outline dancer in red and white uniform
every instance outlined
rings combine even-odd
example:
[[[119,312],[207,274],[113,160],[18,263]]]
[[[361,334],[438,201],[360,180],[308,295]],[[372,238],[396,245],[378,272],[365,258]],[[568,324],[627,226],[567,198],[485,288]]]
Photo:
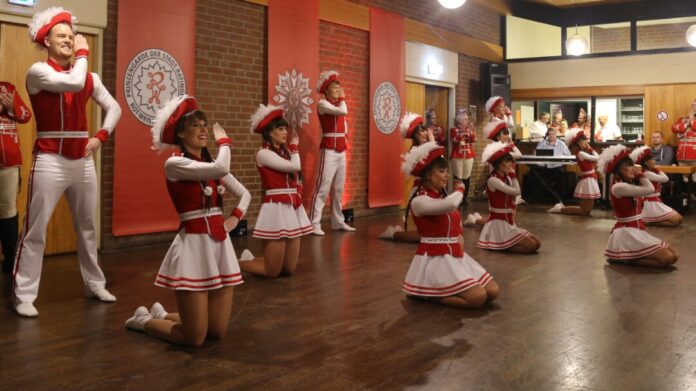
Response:
[[[425,125],[422,117],[416,113],[406,112],[402,118],[399,127],[402,138],[411,140],[411,149],[422,144],[435,141],[434,136],[429,128]],[[413,223],[408,221],[413,219],[408,206],[405,214],[403,228],[399,225],[390,226],[378,237],[384,239],[391,239],[404,242],[416,243],[420,243],[420,236],[416,230]],[[422,185],[419,177],[413,178],[413,183],[409,193],[409,201],[413,198]]]
[[[589,144],[588,139],[583,129],[579,128],[573,128],[568,131],[565,138],[566,143],[571,151],[576,157],[577,164],[581,172],[580,177],[575,189],[574,197],[579,199],[579,206],[566,206],[562,203],[558,203],[547,212],[551,213],[558,213],[570,215],[575,215],[590,216],[593,209],[595,200],[601,197],[599,186],[597,179],[596,166],[599,156]]]
[[[463,198],[463,204],[466,206],[470,184],[470,180],[474,159],[476,155],[474,148],[474,144],[476,140],[476,132],[474,127],[470,123],[469,111],[465,111],[455,117],[455,127],[450,129],[449,135],[452,145],[452,150],[450,156],[450,162],[452,165],[452,173],[455,180],[461,180],[465,187]]]
[[[11,273],[14,267],[14,262],[18,233],[18,223],[17,196],[19,191],[20,175],[20,169],[22,162],[17,125],[27,123],[31,118],[31,113],[17,92],[15,86],[7,82],[0,82],[0,242],[4,259],[2,269],[3,273]]]
[[[532,253],[537,251],[541,245],[540,241],[533,235],[527,231],[515,225],[514,218],[514,212],[516,208],[515,197],[521,193],[520,187],[514,169],[514,160],[512,155],[513,145],[500,142],[493,142],[484,149],[482,156],[482,164],[488,164],[492,170],[487,182],[487,190],[489,206],[489,217],[481,232],[477,245],[481,248],[492,250],[505,250],[518,253]]]
[[[34,149],[34,159],[29,180],[27,212],[22,234],[19,241],[14,274],[15,309],[20,315],[34,317],[39,314],[33,304],[38,292],[48,222],[60,197],[65,194],[71,210],[77,237],[77,252],[84,283],[89,295],[103,301],[116,301],[115,297],[105,289],[105,277],[98,264],[96,233],[97,179],[92,155],[107,141],[121,114],[120,107],[102,84],[97,74],[88,72],[88,47],[86,39],[80,35],[74,35],[72,14],[57,6],[35,14],[29,26],[33,42],[48,51],[48,61],[33,64],[28,70],[26,83],[36,120],[37,137]],[[86,106],[91,97],[106,113],[101,130],[89,139]],[[74,65],[69,62],[74,53],[76,59]]]
[[[678,146],[676,154],[676,159],[681,166],[692,166],[696,165],[696,100],[694,100],[689,108],[687,116],[681,117],[678,119],[672,127],[672,132],[678,137]],[[694,174],[692,178],[696,179],[696,174]]]
[[[316,104],[323,135],[321,146],[321,155],[315,191],[313,196],[310,217],[315,235],[323,236],[324,232],[321,228],[321,217],[325,202],[330,190],[332,203],[331,210],[331,226],[333,230],[356,231],[354,228],[345,223],[342,211],[342,201],[346,171],[346,152],[347,144],[346,139],[348,132],[347,124],[345,118],[348,112],[344,92],[338,79],[338,72],[332,70],[321,73],[318,82],[317,91],[325,96]]]
[[[662,184],[669,182],[668,176],[657,168],[655,160],[650,147],[644,146],[632,151],[630,156],[634,163],[642,166],[644,175],[652,184],[655,191],[651,194],[642,198],[643,204],[642,215],[643,213],[643,220],[646,224],[667,227],[675,227],[681,224],[683,219],[681,215],[673,209],[663,203],[660,195],[661,193]]]
[[[181,221],[180,228],[161,265],[154,285],[174,290],[178,313],[167,313],[159,303],[155,303],[150,310],[143,306],[137,308],[134,315],[125,322],[127,327],[179,345],[200,346],[206,338],[222,338],[226,335],[233,302],[233,286],[243,283],[239,267],[228,232],[234,229],[246,211],[251,197],[249,192],[229,173],[231,141],[218,123],[213,124],[213,133],[220,152],[214,161],[206,148],[208,140],[207,117],[204,112],[200,111],[194,98],[184,95],[171,100],[158,110],[152,131],[153,139],[153,149],[158,150],[177,145],[181,152],[167,159],[164,169],[168,191]],[[223,194],[227,190],[240,199],[239,203],[230,216],[225,218],[222,210]]]
[[[617,221],[613,228],[604,254],[610,262],[657,267],[670,267],[678,260],[679,255],[673,248],[663,241],[649,234],[645,230],[641,210],[641,197],[648,196],[654,192],[654,187],[643,174],[640,166],[635,166],[629,155],[630,151],[624,145],[614,145],[603,150],[598,163],[598,169],[606,175],[614,175],[611,187],[611,201]]]
[[[493,122],[495,120],[499,120],[505,122],[508,130],[513,131],[515,124],[514,119],[512,115],[512,111],[510,109],[506,104],[503,97],[497,96],[493,96],[486,101],[485,106],[485,110],[489,113],[490,117],[490,122]]]
[[[265,194],[253,234],[253,236],[264,240],[264,257],[255,258],[249,250],[245,250],[240,257],[242,271],[267,277],[277,277],[281,274],[292,275],[297,265],[299,255],[300,237],[313,232],[313,228],[302,204],[299,179],[301,167],[298,145],[300,140],[295,133],[289,134],[288,123],[283,116],[283,109],[270,105],[261,105],[251,119],[251,131],[261,135],[263,139],[262,148],[256,153],[256,162],[262,181]]]
[[[407,273],[402,289],[409,295],[438,301],[443,304],[461,308],[478,308],[494,300],[499,295],[499,287],[490,274],[468,255],[464,253],[461,223],[458,207],[461,201],[464,188],[460,181],[456,186],[453,194],[447,195],[446,190],[449,178],[448,163],[444,157],[445,149],[433,141],[413,148],[405,155],[402,167],[402,172],[421,178],[421,187],[410,202],[414,220],[420,235],[420,244]]]

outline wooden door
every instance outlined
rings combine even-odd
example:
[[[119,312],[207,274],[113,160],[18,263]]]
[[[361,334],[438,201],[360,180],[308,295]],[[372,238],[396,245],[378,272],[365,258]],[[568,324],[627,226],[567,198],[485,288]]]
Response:
[[[405,97],[406,101],[405,106],[405,110],[407,111],[424,115],[425,110],[426,90],[426,86],[418,83],[406,82],[405,91]],[[407,205],[411,187],[413,184],[413,178],[409,176],[405,179],[403,198],[401,208],[405,209]],[[404,140],[403,145],[403,153],[407,152],[411,146],[411,140]]]
[[[46,51],[37,47],[30,42],[26,26],[3,23],[0,26],[0,80],[7,81],[14,84],[25,103],[30,106],[29,96],[26,90],[25,82],[27,69],[34,63],[38,61],[46,61]],[[55,210],[47,229],[45,255],[73,252],[76,250],[76,239],[71,216],[66,199],[62,197]],[[20,230],[23,225],[26,211],[28,177],[33,159],[32,151],[35,139],[35,122],[33,117],[30,122],[18,127],[23,163],[21,170],[22,182],[17,204],[19,212]],[[85,35],[90,47],[90,55],[89,62],[91,71],[95,66],[94,59],[98,49],[95,45],[94,36]],[[95,110],[94,103],[90,102],[87,110],[90,127],[90,133],[94,133]]]
[[[438,125],[442,127],[445,131],[449,131],[449,88],[434,86],[426,86],[425,91],[426,97],[425,95],[426,110],[433,108],[437,114],[438,120]]]

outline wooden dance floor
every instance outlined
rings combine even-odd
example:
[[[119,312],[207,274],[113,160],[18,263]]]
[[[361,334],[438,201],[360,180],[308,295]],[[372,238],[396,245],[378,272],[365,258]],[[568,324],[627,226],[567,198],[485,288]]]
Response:
[[[477,229],[465,230],[466,251],[492,274],[502,288],[499,300],[486,310],[459,310],[406,298],[399,288],[417,246],[376,239],[387,225],[399,222],[396,215],[359,219],[356,233],[327,232],[326,238],[304,237],[296,276],[273,280],[245,276],[245,284],[235,290],[234,309],[227,340],[209,341],[201,348],[180,348],[124,328],[123,324],[137,306],[159,301],[169,310],[175,310],[172,293],[152,285],[166,246],[101,255],[110,290],[119,298],[113,305],[85,299],[75,255],[46,258],[37,307],[41,315],[36,319],[22,319],[7,309],[0,310],[0,390],[162,390],[185,389],[235,390],[422,390],[696,390],[696,216],[690,215],[679,229],[649,228],[652,233],[673,244],[683,255],[673,271],[607,265],[602,255],[613,221],[608,213],[596,209],[594,219],[546,214],[541,207],[523,206],[517,222],[543,240],[539,255],[523,256],[483,251],[476,248]],[[261,242],[250,238],[233,241],[238,254],[247,245],[258,254]],[[11,283],[6,276],[1,291],[6,303]],[[476,203],[468,209],[483,211],[486,204]]]

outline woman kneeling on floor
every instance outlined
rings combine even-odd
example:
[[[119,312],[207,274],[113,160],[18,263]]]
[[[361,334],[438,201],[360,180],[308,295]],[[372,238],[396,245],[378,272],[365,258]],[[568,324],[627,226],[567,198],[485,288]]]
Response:
[[[478,308],[495,299],[499,293],[499,287],[488,272],[463,251],[463,244],[461,221],[458,207],[462,199],[464,189],[462,183],[457,183],[454,194],[446,195],[446,189],[449,177],[448,164],[444,157],[445,149],[433,141],[411,149],[405,156],[402,168],[403,172],[420,178],[421,186],[409,202],[415,224],[420,235],[420,244],[407,273],[402,289],[409,295],[436,300],[443,304],[461,308]]]
[[[607,175],[614,174],[610,192],[611,200],[617,221],[610,235],[605,254],[609,262],[654,267],[670,267],[678,260],[679,254],[665,242],[647,233],[644,228],[641,210],[641,197],[650,195],[654,192],[654,188],[649,179],[645,177],[640,166],[634,166],[633,162],[629,155],[630,151],[624,145],[614,145],[604,150],[600,156],[598,168]]]
[[[643,202],[643,220],[646,224],[651,225],[667,227],[675,227],[680,225],[683,219],[681,215],[673,209],[662,202],[661,195],[662,183],[670,182],[668,176],[657,168],[655,159],[651,152],[650,147],[645,146],[635,149],[630,156],[634,163],[642,166],[643,173],[653,186],[654,192],[642,198]]]

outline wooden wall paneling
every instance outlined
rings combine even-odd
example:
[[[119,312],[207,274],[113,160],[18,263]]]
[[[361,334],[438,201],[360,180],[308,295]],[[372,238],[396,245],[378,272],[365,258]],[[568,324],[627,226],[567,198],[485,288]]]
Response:
[[[602,97],[628,96],[633,95],[644,95],[646,85],[623,85],[619,86],[602,86],[580,87],[556,88],[512,89],[511,94],[513,100],[523,100],[549,98],[584,98],[593,96]]]
[[[426,86],[419,83],[405,82],[405,110],[423,115],[426,108]],[[408,203],[410,190],[413,184],[413,178],[409,176],[405,178],[403,197],[401,208],[405,209]],[[411,146],[411,141],[406,139],[403,143],[403,153],[407,152]]]
[[[405,18],[406,30],[406,40],[418,42],[438,47],[452,51],[495,62],[503,62],[503,50],[502,46],[497,45],[435,27],[411,19]]]
[[[671,126],[678,115],[675,111],[674,99],[675,95],[675,86],[671,85],[658,85],[654,86],[647,86],[645,90],[644,101],[644,111],[645,139],[650,140],[653,131],[658,130],[662,131],[664,136],[665,142],[674,145],[676,141],[672,135]],[[656,116],[658,112],[663,110],[667,112],[669,116],[668,120],[664,122],[660,122]]]
[[[354,28],[369,31],[369,7],[356,4],[345,1],[323,1],[319,0],[319,15],[321,20],[343,25]]]

